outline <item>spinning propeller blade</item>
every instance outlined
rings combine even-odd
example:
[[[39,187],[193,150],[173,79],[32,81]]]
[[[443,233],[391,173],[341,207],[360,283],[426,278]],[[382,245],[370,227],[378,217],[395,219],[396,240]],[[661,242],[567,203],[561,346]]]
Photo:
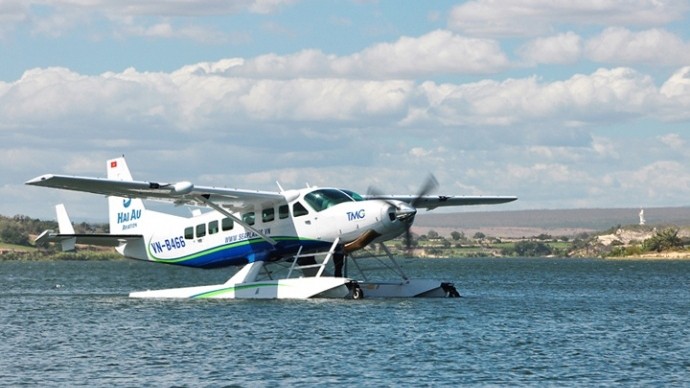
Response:
[[[437,189],[439,185],[437,180],[433,174],[429,174],[417,193],[414,199],[409,203],[409,207],[404,208],[392,201],[386,198],[381,191],[372,186],[369,187],[367,194],[369,197],[381,199],[396,209],[396,218],[402,221],[415,216],[417,211],[416,206],[423,197],[429,194]],[[408,251],[411,249],[412,241],[411,231],[410,230],[412,223],[410,221],[405,232],[405,244]]]
[[[415,207],[419,200],[423,197],[436,190],[439,185],[437,180],[433,174],[429,174],[426,180],[418,192],[416,197],[411,203],[412,206]]]
[[[414,200],[409,204],[414,208],[415,208],[420,199],[434,191],[438,188],[439,184],[437,180],[434,175],[430,173],[418,192]],[[411,249],[412,238],[411,234],[411,230],[412,222],[407,227],[405,234],[405,238],[406,248],[409,252]]]

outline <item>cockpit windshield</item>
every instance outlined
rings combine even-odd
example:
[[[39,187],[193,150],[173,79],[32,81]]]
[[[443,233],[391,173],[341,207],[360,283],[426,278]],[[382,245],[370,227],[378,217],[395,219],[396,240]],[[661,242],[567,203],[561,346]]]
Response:
[[[359,202],[360,201],[364,201],[364,198],[359,194],[353,191],[345,189],[340,189],[340,191],[342,191],[348,195],[355,201]]]
[[[351,202],[354,200],[344,192],[336,189],[320,189],[311,192],[305,195],[304,199],[315,211],[319,212],[332,206],[345,202]]]

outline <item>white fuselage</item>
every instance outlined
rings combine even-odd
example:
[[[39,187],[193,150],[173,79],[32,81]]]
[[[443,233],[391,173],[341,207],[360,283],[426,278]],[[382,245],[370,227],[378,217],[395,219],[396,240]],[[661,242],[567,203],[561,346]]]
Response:
[[[344,245],[360,240],[363,245],[373,242],[382,242],[396,237],[403,233],[412,221],[414,217],[398,218],[400,209],[409,209],[409,205],[378,200],[356,200],[341,190],[309,188],[285,193],[285,202],[276,204],[272,203],[245,209],[232,215],[243,222],[236,222],[216,210],[190,217],[180,217],[144,209],[137,209],[135,205],[128,205],[127,213],[137,215],[136,219],[121,217],[114,227],[121,228],[120,232],[136,229],[144,232],[144,243],[127,243],[118,249],[124,256],[147,260],[199,267],[214,267],[243,264],[255,261],[275,260],[292,255],[300,248],[308,250],[319,250],[330,245],[337,239]],[[243,223],[275,241],[271,244]],[[128,203],[121,201],[123,206]]]

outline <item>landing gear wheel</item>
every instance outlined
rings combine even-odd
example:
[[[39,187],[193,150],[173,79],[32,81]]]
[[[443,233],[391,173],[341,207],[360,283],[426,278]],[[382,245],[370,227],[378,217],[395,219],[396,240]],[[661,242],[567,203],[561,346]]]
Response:
[[[353,288],[352,294],[352,298],[356,300],[362,299],[364,298],[364,294],[362,290],[359,286],[357,286]]]
[[[446,297],[450,298],[454,298],[461,297],[459,293],[456,288],[455,288],[453,283],[447,283],[445,282],[441,284],[441,288],[444,290]]]
[[[359,300],[364,298],[364,293],[360,286],[356,283],[351,283],[349,288],[351,289],[351,296],[353,300]]]

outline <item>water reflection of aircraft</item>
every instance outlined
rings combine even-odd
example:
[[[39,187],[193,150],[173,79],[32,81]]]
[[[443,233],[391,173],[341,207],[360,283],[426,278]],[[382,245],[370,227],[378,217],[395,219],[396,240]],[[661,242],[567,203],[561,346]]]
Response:
[[[131,297],[182,298],[291,298],[334,297],[339,298],[435,296],[459,296],[452,284],[435,280],[408,278],[382,242],[407,234],[419,208],[432,209],[443,206],[497,204],[517,200],[511,196],[433,196],[428,193],[438,185],[431,176],[417,195],[384,195],[372,193],[363,196],[346,189],[309,187],[304,189],[275,192],[196,186],[186,181],[171,183],[133,180],[124,157],[107,161],[107,178],[80,177],[48,174],[31,179],[25,184],[106,195],[109,199],[109,234],[76,234],[63,205],[56,206],[60,232],[46,231],[37,239],[38,243],[59,242],[64,250],[71,250],[78,244],[113,246],[124,257],[154,262],[204,268],[243,266],[224,284],[130,293]],[[396,280],[372,280],[360,263],[364,263],[361,251],[375,245],[378,253],[375,260],[396,273]],[[143,199],[211,209],[205,212],[196,210],[190,217],[174,215],[145,208]]]

